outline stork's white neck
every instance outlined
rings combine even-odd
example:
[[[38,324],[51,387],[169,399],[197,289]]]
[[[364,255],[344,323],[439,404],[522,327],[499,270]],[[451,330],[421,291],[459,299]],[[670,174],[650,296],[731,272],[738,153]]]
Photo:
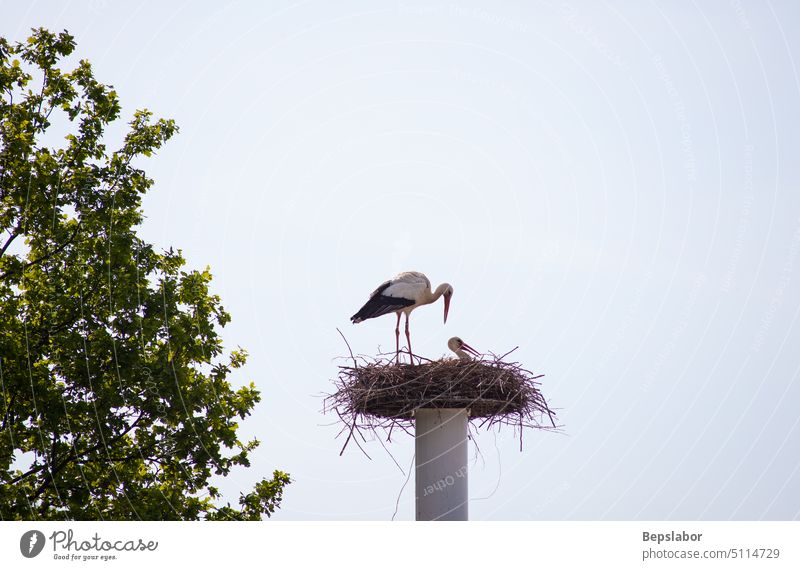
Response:
[[[442,283],[432,292],[429,290],[425,292],[425,298],[422,304],[429,304],[434,302],[440,298],[447,289],[451,287],[448,283]]]
[[[471,361],[472,359],[467,353],[460,349],[455,349],[454,352],[460,360],[465,361]]]

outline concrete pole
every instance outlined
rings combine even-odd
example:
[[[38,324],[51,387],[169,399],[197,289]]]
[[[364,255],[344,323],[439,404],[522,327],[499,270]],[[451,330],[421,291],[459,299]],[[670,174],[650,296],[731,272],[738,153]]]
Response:
[[[421,521],[441,520],[450,521],[468,521],[468,483],[467,470],[468,448],[467,444],[468,424],[468,409],[442,409],[422,408],[415,411],[416,520]]]

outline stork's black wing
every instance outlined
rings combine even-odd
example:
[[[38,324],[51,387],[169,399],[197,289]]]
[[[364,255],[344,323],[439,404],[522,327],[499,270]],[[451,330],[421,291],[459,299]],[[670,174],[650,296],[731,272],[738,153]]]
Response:
[[[407,298],[386,296],[382,294],[393,282],[390,280],[384,283],[375,290],[370,298],[358,312],[350,318],[353,323],[357,323],[367,319],[376,317],[400,310],[406,307],[413,305],[416,301]]]

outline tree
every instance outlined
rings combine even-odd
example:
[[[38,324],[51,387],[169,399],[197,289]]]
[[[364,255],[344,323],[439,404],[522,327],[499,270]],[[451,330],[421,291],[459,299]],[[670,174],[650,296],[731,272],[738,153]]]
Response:
[[[210,289],[211,273],[186,269],[180,250],[157,251],[136,235],[142,219],[141,197],[153,183],[137,165],[178,132],[173,120],[155,120],[147,110],[135,112],[118,150],[107,151],[103,133],[122,113],[116,91],[96,80],[87,60],[65,73],[58,67],[76,48],[72,35],[35,28],[27,42],[13,44],[0,37],[0,359],[0,518],[5,519],[259,519],[279,506],[289,476],[277,470],[240,498],[238,506],[217,505],[222,496],[211,483],[213,475],[226,476],[236,466],[249,466],[248,457],[259,441],[239,441],[237,421],[249,415],[261,396],[253,384],[234,390],[228,380],[229,374],[246,363],[245,350],[225,352],[219,334],[231,318]]]

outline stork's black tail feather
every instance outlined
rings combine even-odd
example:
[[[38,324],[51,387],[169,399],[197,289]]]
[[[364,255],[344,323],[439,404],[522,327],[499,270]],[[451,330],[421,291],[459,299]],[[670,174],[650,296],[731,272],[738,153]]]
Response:
[[[378,294],[371,297],[359,311],[351,317],[351,321],[355,324],[367,319],[373,318],[397,311],[415,304],[415,300],[396,297],[389,297]]]

